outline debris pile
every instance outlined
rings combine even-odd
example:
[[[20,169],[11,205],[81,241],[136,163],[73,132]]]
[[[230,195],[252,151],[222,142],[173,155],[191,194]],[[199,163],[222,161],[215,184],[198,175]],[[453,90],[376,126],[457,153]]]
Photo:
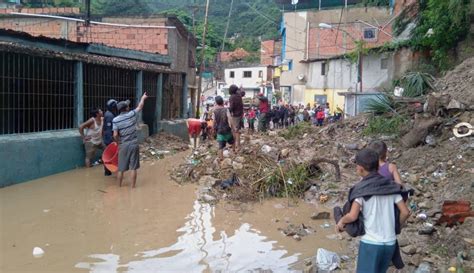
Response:
[[[180,138],[176,136],[166,133],[162,132],[146,138],[144,142],[140,144],[140,159],[144,161],[149,161],[153,160],[162,159],[164,156],[189,149],[187,142]]]

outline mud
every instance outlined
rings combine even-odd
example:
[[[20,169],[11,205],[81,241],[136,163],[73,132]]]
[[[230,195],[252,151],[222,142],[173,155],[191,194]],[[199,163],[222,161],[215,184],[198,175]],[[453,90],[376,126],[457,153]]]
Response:
[[[0,272],[155,272],[189,272],[230,271],[270,269],[276,272],[302,268],[302,260],[314,255],[318,247],[322,247],[341,252],[341,240],[330,240],[325,236],[333,233],[332,227],[328,229],[320,228],[325,220],[310,220],[316,207],[301,203],[286,209],[286,200],[276,199],[262,203],[234,205],[223,202],[215,207],[195,201],[197,188],[191,184],[181,186],[169,180],[167,174],[177,162],[183,161],[187,153],[180,153],[155,162],[145,163],[139,173],[136,189],[131,189],[128,181],[125,187],[119,188],[113,177],[103,177],[101,167],[76,170],[1,189],[0,194],[1,229],[0,252]],[[278,229],[283,228],[290,223],[312,226],[317,232],[304,237],[301,242],[285,236]],[[42,258],[33,258],[32,251],[34,247],[40,247],[46,252]]]

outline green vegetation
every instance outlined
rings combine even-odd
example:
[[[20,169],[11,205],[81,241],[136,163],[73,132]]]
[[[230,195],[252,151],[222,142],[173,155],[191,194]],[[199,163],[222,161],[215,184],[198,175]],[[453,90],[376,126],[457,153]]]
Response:
[[[395,134],[399,134],[401,126],[407,121],[403,116],[398,115],[392,116],[384,116],[378,116],[372,117],[369,121],[367,126],[362,133],[365,135],[371,135],[386,134],[390,135]]]
[[[288,191],[288,197],[300,197],[306,191],[307,185],[308,180],[311,176],[306,165],[302,164],[292,164],[289,169],[286,170],[284,174],[286,183],[286,188],[285,190],[284,180],[279,170],[275,171],[273,175],[266,179],[264,186],[265,193],[271,196],[282,197],[286,197],[286,191]]]
[[[237,48],[242,48],[252,54],[244,61],[251,62],[259,62],[260,39],[264,40],[278,37],[278,30],[281,13],[273,0],[234,0],[234,2],[225,46],[225,50],[233,51]],[[154,1],[144,0],[92,0],[91,6],[93,15],[133,15],[150,16],[161,14],[172,15],[178,17],[189,30],[193,33],[193,7],[197,7],[194,12],[196,37],[200,43],[204,24],[205,0],[158,0]],[[205,58],[207,64],[214,63],[216,55],[221,49],[228,17],[231,1],[211,0],[210,2],[208,28],[206,36]],[[74,1],[72,0],[57,0],[60,1]]]
[[[366,112],[371,112],[375,114],[382,114],[391,112],[395,112],[395,108],[396,106],[395,102],[391,96],[385,94],[381,94],[376,96],[378,97],[376,98],[371,99],[367,102],[366,107]]]
[[[413,33],[412,46],[416,49],[426,49],[431,51],[432,59],[433,63],[441,70],[447,70],[453,65],[450,56],[450,52],[457,46],[458,42],[465,38],[469,29],[469,20],[468,16],[469,6],[469,0],[419,0],[420,10],[418,17],[418,24]]]
[[[431,90],[435,90],[434,84],[435,78],[430,74],[422,72],[408,72],[398,81],[398,85],[404,88],[403,97],[416,97],[424,95]]]
[[[310,132],[312,128],[311,124],[307,122],[301,122],[294,126],[290,126],[287,130],[284,130],[279,133],[279,137],[280,136],[286,139],[292,139],[296,137],[298,137]]]

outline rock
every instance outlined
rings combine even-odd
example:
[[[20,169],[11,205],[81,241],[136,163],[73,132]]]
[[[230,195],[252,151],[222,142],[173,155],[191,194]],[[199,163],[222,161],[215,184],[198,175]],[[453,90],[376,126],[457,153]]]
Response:
[[[428,263],[424,262],[423,263],[422,262],[414,272],[415,273],[430,273],[432,272],[431,267],[432,266]]]
[[[208,194],[205,194],[201,196],[201,200],[208,203],[212,203],[212,202],[216,201],[216,198]]]
[[[44,250],[39,247],[35,247],[34,246],[33,251],[32,253],[35,258],[41,258],[44,254],[45,253]]]
[[[230,153],[229,150],[225,150],[223,151],[223,155],[225,158],[229,158],[230,157]]]
[[[301,237],[297,234],[295,234],[294,236],[293,234],[293,239],[295,239],[297,241],[301,241]]]
[[[276,136],[279,134],[275,131],[268,131],[268,135],[271,136]]]
[[[244,164],[234,161],[232,164],[233,169],[235,170],[239,170],[243,169],[244,166],[242,165]]]
[[[329,219],[330,217],[330,213],[328,212],[320,212],[318,213],[316,215],[316,213],[311,216],[311,219],[316,220],[325,219]]]
[[[284,158],[288,157],[288,156],[290,152],[290,150],[285,148],[286,149],[282,149],[281,152],[281,156]]]
[[[406,253],[404,254],[412,255],[416,253],[416,247],[413,245],[408,245],[406,246],[401,248],[402,252]]]
[[[345,149],[350,150],[357,150],[359,149],[359,145],[356,143],[350,143],[352,144],[347,144],[345,145]]]
[[[198,184],[201,186],[209,188],[213,186],[219,180],[211,176],[207,175],[205,176],[203,176],[199,179]]]
[[[400,237],[399,239],[398,237],[398,241],[399,247],[404,247],[408,245],[409,245],[409,241],[408,239],[404,237]]]
[[[232,167],[232,160],[230,158],[226,158],[220,163],[221,167],[221,168],[225,168]]]
[[[263,145],[261,149],[262,152],[266,154],[270,153],[272,150],[272,148],[271,147],[267,145]]]
[[[420,254],[414,254],[409,260],[409,264],[411,264],[415,266],[419,266],[422,260],[422,258]]]
[[[235,161],[239,163],[244,163],[245,162],[245,158],[240,156],[238,157],[237,158],[236,156]]]
[[[431,201],[428,200],[423,202],[418,203],[418,208],[428,210],[432,208],[433,206]]]

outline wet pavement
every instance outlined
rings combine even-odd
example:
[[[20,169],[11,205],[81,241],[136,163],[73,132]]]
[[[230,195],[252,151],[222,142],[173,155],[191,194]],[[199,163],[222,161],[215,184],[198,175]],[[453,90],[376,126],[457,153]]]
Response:
[[[120,189],[113,178],[103,176],[101,166],[89,169],[79,169],[0,189],[0,272],[220,272],[248,271],[261,269],[282,272],[301,269],[303,259],[313,256],[319,246],[335,251],[342,251],[341,241],[328,239],[333,233],[333,225],[330,229],[321,228],[325,220],[311,221],[310,217],[315,210],[313,206],[301,202],[296,206],[286,207],[286,200],[275,199],[255,204],[231,204],[222,202],[216,206],[196,202],[196,185],[179,185],[168,179],[168,171],[185,157],[185,152],[156,162],[144,164],[138,175],[137,188],[132,190],[128,182]],[[309,225],[316,231],[299,241],[283,235],[278,229],[286,227],[288,223]],[[34,247],[41,247],[46,252],[42,258],[33,258],[32,251]]]

